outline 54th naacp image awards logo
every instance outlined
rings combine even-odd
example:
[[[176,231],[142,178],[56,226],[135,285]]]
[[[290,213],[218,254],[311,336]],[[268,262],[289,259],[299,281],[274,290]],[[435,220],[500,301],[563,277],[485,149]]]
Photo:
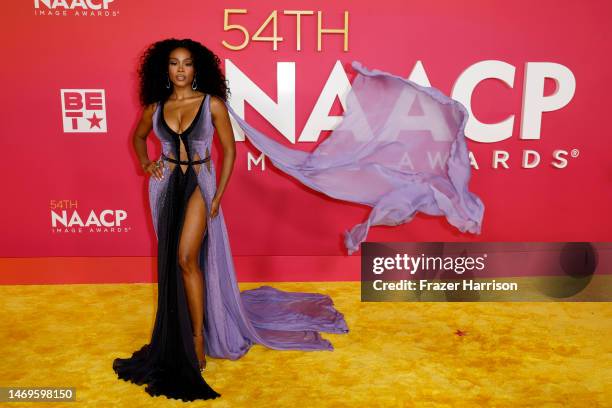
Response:
[[[63,128],[64,132],[92,133],[90,132],[106,133],[107,129],[106,118],[105,94],[103,89],[61,89],[62,116]]]
[[[133,229],[126,221],[128,217],[127,211],[123,209],[103,209],[83,208],[79,200],[69,199],[62,199],[60,200],[50,200],[49,204],[51,221],[51,230],[53,234],[58,235],[90,233],[122,233],[129,232]]]
[[[78,16],[101,17],[113,17],[117,16],[121,13],[114,4],[115,0],[34,0],[34,14],[37,16]]]

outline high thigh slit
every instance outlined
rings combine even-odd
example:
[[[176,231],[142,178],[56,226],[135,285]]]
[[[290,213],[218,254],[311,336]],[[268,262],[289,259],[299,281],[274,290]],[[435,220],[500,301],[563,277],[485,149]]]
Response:
[[[164,120],[163,103],[158,103],[153,115],[153,131],[162,144],[163,179],[149,178],[149,201],[154,229],[158,242],[158,302],[154,327],[150,342],[127,358],[116,358],[112,365],[119,378],[141,385],[146,384],[145,391],[152,395],[161,395],[186,401],[215,398],[221,396],[202,379],[195,350],[186,293],[178,261],[179,241],[184,222],[187,203],[191,195],[199,189],[205,204],[206,226],[197,260],[203,277],[203,314],[204,348],[206,356],[234,360],[240,359],[255,343],[279,350],[333,350],[333,345],[318,332],[347,333],[348,329],[342,313],[336,310],[329,296],[317,293],[287,292],[266,286],[240,292],[235,273],[229,238],[221,204],[215,217],[209,217],[212,201],[217,189],[215,167],[210,155],[214,131],[210,109],[211,96],[207,94],[203,99],[196,116],[188,127],[180,134],[172,130]],[[188,164],[185,173],[181,168],[181,142],[185,149]]]

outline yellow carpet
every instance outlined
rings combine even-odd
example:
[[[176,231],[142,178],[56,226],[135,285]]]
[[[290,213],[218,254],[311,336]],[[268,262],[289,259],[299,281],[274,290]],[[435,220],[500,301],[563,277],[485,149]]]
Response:
[[[608,303],[361,303],[358,282],[307,283],[274,283],[240,284],[242,290],[266,284],[285,290],[328,293],[345,317],[351,332],[343,335],[323,334],[336,346],[334,351],[301,352],[271,350],[256,344],[242,359],[234,361],[209,358],[205,380],[223,396],[216,400],[189,403],[146,395],[143,387],[117,379],[111,367],[114,357],[127,357],[149,340],[154,318],[157,286],[153,284],[0,286],[0,379],[0,386],[76,386],[77,402],[51,403],[5,403],[4,406],[129,407],[168,407],[191,406],[231,407],[311,407],[599,407],[612,406],[612,323],[612,306]]]

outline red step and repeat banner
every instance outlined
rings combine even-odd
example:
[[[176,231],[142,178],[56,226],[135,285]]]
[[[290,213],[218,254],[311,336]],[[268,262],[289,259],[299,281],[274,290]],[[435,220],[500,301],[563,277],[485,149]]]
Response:
[[[609,133],[611,40],[609,27],[612,5],[609,1],[530,1],[496,2],[440,0],[414,2],[400,1],[237,1],[33,0],[1,4],[3,37],[2,92],[2,246],[3,283],[154,281],[155,237],[148,206],[147,183],[132,148],[131,137],[141,112],[137,92],[137,69],[140,55],[150,43],[166,38],[191,38],[204,44],[220,57],[237,111],[243,110],[247,121],[285,145],[310,152],[330,134],[343,112],[341,99],[355,74],[350,65],[352,61],[406,77],[422,85],[433,86],[464,104],[470,113],[466,133],[473,171],[470,188],[485,202],[482,235],[462,234],[442,218],[419,214],[412,222],[396,227],[373,227],[367,241],[610,241],[612,182]],[[279,171],[236,131],[237,151],[235,167],[222,204],[239,277],[261,280],[359,279],[359,252],[347,257],[341,232],[364,220],[370,208],[335,200],[308,188]],[[152,133],[149,139],[149,157],[157,158],[161,148]],[[87,103],[74,110],[69,95],[82,96]],[[212,159],[220,166],[220,145],[217,139]],[[283,99],[289,105],[269,108]]]

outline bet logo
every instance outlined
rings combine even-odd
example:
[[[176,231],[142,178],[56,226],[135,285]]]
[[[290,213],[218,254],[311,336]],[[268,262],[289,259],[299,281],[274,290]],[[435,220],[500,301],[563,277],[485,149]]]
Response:
[[[64,132],[90,133],[92,132],[107,133],[105,99],[105,94],[103,89],[61,89],[62,116],[63,128]]]

